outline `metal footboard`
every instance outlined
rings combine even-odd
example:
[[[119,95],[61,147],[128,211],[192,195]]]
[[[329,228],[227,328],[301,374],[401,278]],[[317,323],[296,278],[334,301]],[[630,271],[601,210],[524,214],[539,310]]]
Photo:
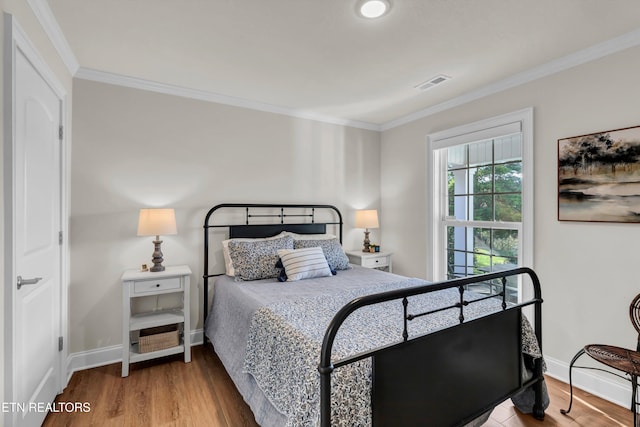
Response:
[[[321,393],[321,427],[331,426],[331,376],[334,370],[366,358],[372,358],[372,426],[408,425],[459,426],[471,421],[510,397],[529,387],[533,387],[535,395],[533,414],[538,419],[544,418],[542,358],[535,359],[532,378],[524,380],[521,330],[522,308],[533,305],[534,315],[534,329],[540,350],[542,352],[541,319],[541,292],[539,279],[533,270],[525,267],[511,270],[446,281],[418,287],[397,290],[356,298],[346,305],[337,313],[327,328],[323,341],[319,366]],[[344,321],[354,312],[363,307],[397,299],[403,304],[404,315],[402,336],[397,343],[338,360],[332,360],[332,349],[335,338]],[[502,289],[498,295],[502,300],[502,310],[471,321],[465,321],[465,306],[490,297],[469,301],[465,299],[465,285],[494,280],[502,280]],[[409,337],[408,325],[411,320],[452,308],[459,310],[459,324],[427,335]],[[410,314],[409,297],[457,287],[461,297],[456,304],[425,313]],[[513,305],[506,304],[505,300],[507,276],[529,275],[535,293],[531,300]]]

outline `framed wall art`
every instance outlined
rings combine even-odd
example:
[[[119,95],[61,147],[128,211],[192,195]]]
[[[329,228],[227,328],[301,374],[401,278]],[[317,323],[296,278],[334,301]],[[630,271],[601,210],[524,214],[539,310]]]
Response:
[[[561,139],[558,140],[558,220],[565,221],[618,222],[640,223],[640,126],[632,127]]]

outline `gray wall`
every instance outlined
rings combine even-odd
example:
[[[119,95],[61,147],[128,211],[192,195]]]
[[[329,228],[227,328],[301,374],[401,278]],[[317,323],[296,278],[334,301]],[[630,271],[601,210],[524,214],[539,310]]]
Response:
[[[123,271],[149,262],[153,248],[151,237],[136,237],[138,209],[142,207],[172,207],[176,209],[178,235],[163,237],[163,251],[166,265],[187,263],[192,269],[192,326],[201,327],[202,227],[206,211],[217,203],[236,202],[326,203],[341,208],[345,221],[345,248],[359,248],[363,230],[353,230],[354,209],[380,207],[380,133],[328,124],[111,85],[74,79],[74,146],[72,162],[70,321],[72,353],[121,344],[121,276]]]
[[[640,64],[640,48],[633,48],[601,59],[384,132],[382,136],[382,172],[381,189],[383,220],[381,225],[382,237],[388,249],[395,251],[394,271],[409,276],[430,277],[426,262],[431,255],[428,251],[427,214],[431,201],[426,199],[429,172],[426,167],[427,134],[529,107],[534,107],[535,207],[535,241],[534,266],[542,281],[544,334],[543,341],[545,354],[567,364],[578,349],[591,341],[634,347],[636,335],[628,319],[628,304],[640,290],[636,269],[640,236],[640,224],[621,224],[557,222],[557,139],[639,125],[640,93],[636,71]]]

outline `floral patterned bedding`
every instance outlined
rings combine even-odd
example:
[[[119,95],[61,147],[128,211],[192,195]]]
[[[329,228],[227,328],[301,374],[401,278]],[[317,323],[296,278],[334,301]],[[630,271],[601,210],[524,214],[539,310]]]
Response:
[[[397,279],[387,283],[355,289],[332,290],[330,294],[300,296],[267,304],[257,309],[253,315],[249,329],[243,371],[252,377],[271,404],[286,417],[286,426],[316,426],[319,419],[319,375],[317,369],[321,344],[326,328],[337,311],[348,302],[359,296],[395,289],[427,284],[419,279]],[[364,308],[354,313],[341,328],[334,345],[334,359],[375,348],[388,343],[400,341],[402,332],[402,306],[399,300]],[[366,359],[334,371],[332,379],[332,424],[340,426],[370,426],[370,360]],[[416,319],[409,324],[410,337],[458,324],[458,311],[454,309]],[[460,298],[456,288],[410,298],[411,312],[419,312],[453,304]],[[493,299],[466,306],[465,318],[469,320],[500,309],[500,300]],[[523,322],[523,352],[540,358],[537,341],[526,318]]]

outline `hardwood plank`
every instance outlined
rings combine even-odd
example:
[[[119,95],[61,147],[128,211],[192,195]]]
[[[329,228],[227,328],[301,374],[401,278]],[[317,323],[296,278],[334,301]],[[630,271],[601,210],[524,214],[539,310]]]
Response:
[[[547,377],[546,382],[550,398],[550,404],[543,421],[535,420],[532,416],[520,413],[508,399],[500,407],[513,410],[513,415],[502,422],[505,427],[560,426],[593,426],[604,427],[627,426],[632,425],[633,415],[631,411],[592,395],[574,387],[574,402],[570,414],[564,415],[560,413],[560,409],[564,409],[568,407],[570,395],[568,385],[553,378]]]
[[[231,426],[250,427],[257,425],[252,412],[239,393],[233,382],[226,372],[221,362],[216,354],[211,351],[216,363],[206,365],[207,371],[206,373],[209,379],[217,401],[219,401],[227,424]]]
[[[56,402],[88,402],[91,406],[91,412],[49,413],[43,425],[47,427],[124,426],[147,426],[166,425],[190,427],[210,426],[215,427],[257,427],[252,412],[239,394],[218,358],[210,347],[197,346],[192,348],[192,362],[185,365],[181,355],[132,364],[129,377],[121,379],[119,363],[74,373],[65,392],[57,397]],[[569,415],[562,415],[559,410],[567,407],[569,400],[569,386],[548,376],[546,380],[551,402],[543,422],[536,420],[531,416],[520,413],[508,400],[495,409],[485,427],[525,427],[556,426],[611,427],[631,425],[633,417],[631,411],[579,390],[575,389],[573,409]]]

